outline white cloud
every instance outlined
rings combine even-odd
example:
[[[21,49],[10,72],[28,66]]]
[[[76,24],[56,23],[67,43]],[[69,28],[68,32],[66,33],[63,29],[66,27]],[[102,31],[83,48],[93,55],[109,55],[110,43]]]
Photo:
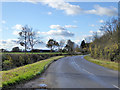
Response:
[[[82,40],[82,39],[78,37],[76,40],[73,41],[78,45],[80,45],[80,44]]]
[[[100,23],[104,23],[104,20],[99,20]]]
[[[29,2],[35,4],[37,4],[38,1],[42,1],[40,0],[17,0],[20,2]]]
[[[90,30],[92,31],[89,31],[92,35],[94,31]]]
[[[88,43],[93,41],[93,35],[83,35],[83,36],[82,40],[86,40],[84,41]]]
[[[45,35],[45,34],[50,35],[61,36],[66,37],[70,37],[74,36],[74,33],[71,32],[65,29],[66,28],[76,28],[78,26],[72,25],[66,25],[62,27],[63,26],[57,25],[50,25],[50,28],[53,29],[57,29],[55,30],[49,30],[51,31],[45,32],[39,32],[41,33]]]
[[[51,15],[52,13],[53,12],[48,12],[48,15]]]
[[[104,31],[99,30],[95,31],[93,31],[91,30],[89,33],[93,34],[91,35],[97,34],[99,38],[100,37],[104,34]]]
[[[20,31],[20,29],[21,31],[23,26],[19,24],[16,24],[16,25],[11,28],[14,29],[13,34],[14,35],[18,35]]]
[[[48,5],[49,7],[57,9],[57,10],[63,10],[67,15],[76,15],[76,14],[79,14],[82,13],[82,10],[79,5],[72,5],[72,4],[70,4],[64,1],[64,0],[54,0],[54,1],[53,0],[36,0],[36,1],[35,0],[21,0],[22,2],[25,2],[26,1],[26,2],[30,2],[30,3],[36,4],[37,2],[40,2],[46,5]],[[20,0],[19,0],[20,1]]]
[[[77,26],[75,25],[66,25],[63,27],[68,28],[77,28]]]
[[[73,5],[68,3],[63,0],[53,0],[55,1],[51,0],[46,0],[41,3],[43,3],[47,5],[52,8],[54,8],[58,10],[62,10],[68,15],[75,15],[81,13],[82,9],[81,10],[80,6],[76,5]]]
[[[13,35],[18,35],[20,31],[15,30],[14,32],[13,30]]]
[[[98,15],[103,16],[103,15],[112,16],[117,16],[117,8],[111,7],[110,8],[104,7],[99,6],[101,5],[96,5],[95,4],[94,9],[85,11],[85,13]]]
[[[57,25],[50,25],[50,28],[53,29],[58,29],[65,30],[65,28],[77,28],[77,26],[75,25],[66,25],[62,27],[63,26]]]
[[[18,39],[8,39],[6,40],[0,40],[0,48],[4,48],[5,49],[10,50],[14,47],[20,46],[18,47],[22,48],[24,48],[17,43]]]
[[[66,30],[51,30],[47,32],[38,32],[41,34],[48,35],[61,36],[66,37],[70,37],[74,36],[74,33],[71,32]]]
[[[95,31],[91,31],[93,30],[89,31],[90,35],[85,35],[81,36],[84,38],[81,38],[87,42],[92,42],[94,39],[94,35],[98,34],[97,35],[98,38],[102,36],[103,34],[104,36],[104,32],[99,30]]]
[[[50,25],[50,28],[53,29],[58,29],[65,30],[64,27],[63,27],[59,25]]]
[[[12,27],[12,29],[19,30],[23,29],[22,28],[22,26],[23,25],[17,24],[16,25]]]
[[[18,0],[24,2],[26,2],[24,1],[29,2],[35,4],[39,2],[43,3],[43,4],[47,5],[52,8],[54,8],[58,10],[62,10],[68,15],[72,15],[85,14],[85,13],[89,14],[93,14],[103,16],[103,15],[112,16],[117,16],[117,8],[113,7],[112,6],[108,8],[109,7],[102,7],[98,5],[96,5],[95,4],[94,9],[90,10],[86,10],[82,9],[79,5],[73,5],[69,3],[64,1],[65,0]]]
[[[4,20],[2,20],[2,24],[5,24],[7,22]]]
[[[95,33],[99,34],[103,34],[103,31],[99,30],[95,31],[90,30],[92,31],[89,31],[89,33],[94,34]]]

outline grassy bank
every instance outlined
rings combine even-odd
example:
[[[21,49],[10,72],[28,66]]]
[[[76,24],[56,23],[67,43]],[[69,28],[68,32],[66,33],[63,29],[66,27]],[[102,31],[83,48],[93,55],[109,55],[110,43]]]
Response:
[[[103,60],[93,59],[93,58],[89,56],[85,56],[84,58],[89,61],[91,62],[99,65],[113,70],[117,70],[118,72],[118,63],[105,60]]]
[[[18,54],[14,54],[8,53],[10,54],[2,54],[2,70],[5,70],[3,71],[8,70],[18,67],[23,66],[29,64],[30,64],[43,60],[47,59],[51,57],[64,55],[68,55],[66,54],[36,54],[38,53],[34,54],[30,53],[31,54],[23,54],[25,53],[21,54],[17,53]]]
[[[37,63],[30,64],[23,66],[22,66],[18,68],[13,69],[6,71],[1,71],[0,74],[2,73],[2,85],[1,86],[3,87],[17,83],[24,80],[28,80],[36,76],[37,75],[41,74],[44,69],[45,66],[51,62],[57,59],[59,59],[65,56],[57,56],[55,57],[54,57],[44,60],[36,62]]]

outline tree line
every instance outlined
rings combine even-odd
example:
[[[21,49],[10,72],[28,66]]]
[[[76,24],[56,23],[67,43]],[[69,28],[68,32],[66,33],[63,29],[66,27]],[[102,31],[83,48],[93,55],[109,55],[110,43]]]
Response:
[[[95,33],[93,42],[90,43],[90,45],[89,50],[88,50],[93,58],[95,58],[107,60],[116,61],[120,61],[120,21],[119,23],[118,19],[113,18],[109,20],[104,23],[100,28],[101,31],[104,31],[104,34],[100,37],[96,34]]]
[[[25,50],[23,50],[18,47],[13,47],[11,51],[12,52],[26,52],[28,51],[35,52],[39,51],[37,52],[41,51],[38,49],[34,49],[35,45],[37,44],[41,44],[43,43],[37,33],[38,32],[36,32],[32,29],[34,28],[28,27],[28,25],[25,25],[25,27],[24,25],[19,33],[19,35],[17,43],[25,48],[23,49]],[[73,53],[77,51],[78,52],[80,52],[80,47],[79,45],[75,46],[75,43],[69,39],[68,41],[67,39],[67,43],[65,40],[60,40],[59,42],[53,39],[49,39],[46,45],[47,48],[50,48],[50,52],[54,52],[52,51],[58,50],[56,51],[63,53],[61,52],[66,52]],[[5,49],[1,49],[2,52],[7,52],[7,50]]]
[[[69,40],[67,40],[67,42],[64,40],[60,40],[59,42],[53,39],[49,39],[46,45],[47,48],[50,48],[50,52],[56,51],[59,52],[66,52],[72,54],[78,52],[82,54],[89,54],[94,58],[108,60],[115,61],[119,61],[120,59],[120,21],[119,23],[118,19],[113,18],[103,23],[103,24],[100,28],[101,31],[104,32],[102,36],[99,36],[98,33],[94,33],[93,36],[92,42],[87,43],[84,39],[81,43],[81,45],[76,45],[73,41]],[[24,51],[25,53],[28,49],[30,50],[31,48],[31,52],[33,51],[37,52],[36,51],[40,52],[40,50],[38,49],[34,49],[34,46],[37,44],[43,43],[40,39],[40,37],[38,37],[36,32],[31,28],[26,25],[22,29],[20,33],[19,31],[19,39],[18,43],[22,46],[24,47]],[[14,52],[15,51],[22,51],[18,48],[20,47],[15,47],[11,50]],[[4,49],[1,50],[4,52],[6,52],[6,50]]]

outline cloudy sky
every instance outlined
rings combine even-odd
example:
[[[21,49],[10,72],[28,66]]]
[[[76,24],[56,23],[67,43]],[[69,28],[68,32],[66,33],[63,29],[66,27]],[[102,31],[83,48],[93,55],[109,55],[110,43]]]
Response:
[[[1,23],[2,25],[2,29],[0,29],[0,33],[2,33],[2,38],[0,41],[0,48],[5,48],[9,50],[11,50],[13,47],[18,46],[21,48],[17,43],[16,45],[16,41],[18,37],[18,33],[21,29],[22,26],[27,25],[33,28],[33,30],[37,32],[44,44],[40,45],[37,45],[36,48],[45,49],[46,49],[45,44],[50,38],[52,38],[58,41],[63,39],[68,40],[66,39],[70,39],[73,41],[77,44],[80,45],[81,41],[82,40],[86,37],[88,37],[92,36],[92,33],[95,32],[102,33],[99,29],[100,26],[107,20],[112,17],[117,17],[118,13],[118,3],[116,2],[69,2],[65,2],[62,0],[54,0],[54,2],[51,0],[46,0],[39,2],[40,0],[30,0],[19,0],[19,2],[2,2],[2,19]]]

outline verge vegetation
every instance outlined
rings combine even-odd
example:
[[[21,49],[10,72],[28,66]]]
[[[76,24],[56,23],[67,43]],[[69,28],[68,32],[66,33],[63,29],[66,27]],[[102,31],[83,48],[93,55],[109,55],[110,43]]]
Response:
[[[2,74],[2,83],[1,87],[4,87],[12,85],[20,82],[25,80],[29,80],[34,77],[41,74],[44,70],[45,66],[49,64],[53,61],[61,58],[65,56],[57,56],[55,57],[54,57],[44,60],[36,62],[37,63],[30,64],[23,66],[13,69],[6,71],[0,71],[0,74]]]
[[[2,66],[2,70],[8,70],[18,67],[23,66],[29,64],[35,63],[35,62],[50,58],[51,57],[55,56],[68,55],[66,54],[54,54],[56,53],[50,54],[38,54],[40,53],[36,54],[38,53],[34,54],[18,54],[20,53],[16,54],[12,54],[10,53],[8,54],[2,54],[2,63],[3,61]]]
[[[119,37],[120,33],[120,23],[116,18],[115,20],[114,18],[110,20],[105,23],[101,26],[100,30],[104,32],[104,33],[101,37],[96,33],[95,33],[93,42],[90,43],[89,51],[91,55],[91,57],[95,58],[96,59],[101,59],[113,61],[118,62],[120,62],[120,35]]]
[[[113,62],[106,60],[101,60],[100,58],[100,60],[92,58],[92,57],[88,55],[89,56],[85,56],[84,58],[89,61],[96,64],[110,69],[117,70],[118,72],[118,63],[117,62]]]

